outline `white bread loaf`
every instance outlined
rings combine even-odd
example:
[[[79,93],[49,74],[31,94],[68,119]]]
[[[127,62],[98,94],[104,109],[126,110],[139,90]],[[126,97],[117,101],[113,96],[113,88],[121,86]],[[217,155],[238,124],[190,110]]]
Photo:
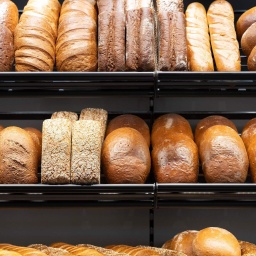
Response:
[[[211,3],[207,12],[207,20],[208,20],[212,49],[217,69],[217,71],[241,71],[241,62],[239,48],[239,42],[238,44],[234,23],[234,11],[231,5],[228,1],[224,0],[216,0]]]
[[[211,49],[209,33],[208,25],[205,7],[200,3],[194,2],[189,4],[187,8],[185,13],[186,19],[186,35],[188,51],[188,62],[189,70],[194,71],[214,71],[214,67]]]
[[[43,122],[42,152],[41,169],[41,182],[51,184],[63,184],[70,183],[70,175],[71,153],[71,140],[72,122],[67,119],[48,119]]]
[[[101,148],[102,142],[101,125],[99,121],[91,120],[79,120],[81,121],[74,122],[72,128],[72,146],[71,169],[71,183],[78,184],[100,184],[100,170]]]

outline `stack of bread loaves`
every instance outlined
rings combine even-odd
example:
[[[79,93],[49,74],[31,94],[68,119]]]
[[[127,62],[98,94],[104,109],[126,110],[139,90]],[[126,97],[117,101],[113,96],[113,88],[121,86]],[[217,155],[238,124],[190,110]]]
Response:
[[[246,181],[248,170],[248,156],[243,141],[239,135],[235,126],[231,121],[224,117],[220,116],[210,116],[201,120],[197,125],[195,130],[196,140],[199,150],[199,154],[203,172],[206,182],[215,183],[242,183]]]
[[[14,62],[14,41],[13,34],[16,27],[18,23],[19,15],[17,6],[11,1],[7,0],[1,0],[0,3],[0,50],[1,48],[0,55],[0,72],[5,72],[10,71],[12,70],[12,66]]]
[[[126,68],[125,63],[125,0],[98,0],[97,3],[99,15],[98,13],[98,71],[125,71]]]
[[[183,117],[181,115],[170,113],[171,114],[166,114],[159,117],[154,121],[151,134],[152,152],[152,161],[155,180],[160,183],[192,183],[197,182],[198,178],[199,168],[198,149],[193,139],[193,133],[189,122]]]
[[[146,182],[150,172],[151,162],[149,149],[150,139],[149,127],[143,119],[135,115],[126,114],[118,116],[110,121],[107,127],[106,138],[103,144],[102,153],[102,165],[105,176],[108,183],[121,184],[142,184]]]
[[[4,129],[0,132],[0,183],[5,184],[33,184],[38,182],[38,177],[37,177],[39,162],[40,164],[41,140],[41,132],[34,128],[27,128],[23,129],[15,126],[11,126]]]
[[[78,114],[71,112],[57,112],[53,113],[51,119],[45,120],[43,123],[42,159],[41,170],[41,177],[42,183],[55,184],[63,184],[67,183],[82,184],[91,184],[100,183],[100,165],[101,149],[106,127],[107,117],[107,110],[87,108],[82,110],[78,121]]]
[[[132,71],[154,71],[156,67],[156,44],[155,25],[155,21],[153,4],[153,0],[126,0],[126,69]]]
[[[65,0],[62,5],[59,22],[56,46],[56,66],[58,71],[97,71],[97,20],[96,1],[69,0]]]
[[[256,71],[256,41],[255,37],[256,29],[256,7],[253,7],[242,14],[237,21],[236,26],[236,28],[238,36],[241,40],[241,47],[244,54],[248,57],[247,62],[247,64],[248,70],[252,71]]]
[[[186,34],[185,27],[186,29],[185,20],[183,0],[166,0],[164,1],[160,0],[156,0],[157,8],[158,32],[158,70],[163,71],[180,71],[187,70],[187,49]]]
[[[58,0],[29,0],[27,4],[24,8],[23,14],[21,15],[19,23],[15,30],[14,37],[15,53],[16,71],[52,71],[55,63],[55,45],[57,34],[57,30],[60,8],[61,6]]]

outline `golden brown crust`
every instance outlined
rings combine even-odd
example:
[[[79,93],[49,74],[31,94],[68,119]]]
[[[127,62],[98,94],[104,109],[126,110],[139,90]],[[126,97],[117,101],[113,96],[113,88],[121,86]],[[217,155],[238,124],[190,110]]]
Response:
[[[106,132],[106,136],[113,131],[119,128],[125,127],[129,127],[133,128],[137,130],[142,134],[146,141],[149,147],[150,145],[150,132],[149,127],[145,121],[141,118],[135,115],[129,114],[123,114],[125,115],[120,115],[112,119],[108,124]]]
[[[239,240],[239,242],[241,249],[241,255],[250,254],[256,254],[256,244],[251,243],[246,241],[243,241]]]
[[[0,183],[10,183],[15,184],[22,183],[24,184],[37,183],[38,179],[37,177],[38,165],[38,154],[34,142],[29,134],[23,129],[18,127],[11,126],[4,129],[0,132]]]
[[[165,114],[157,118],[154,122],[152,127],[151,136],[151,143],[153,148],[155,146],[154,145],[158,144],[163,141],[168,134],[178,133],[182,133],[193,139],[193,134],[192,129],[189,123],[185,118],[180,115],[172,113],[168,113],[170,114]]]
[[[241,249],[238,241],[234,235],[228,231],[222,228],[214,227],[209,227],[199,231],[193,241],[193,245],[192,246],[194,255],[199,256],[221,255],[230,256],[241,256]]]
[[[181,133],[171,134],[160,143],[155,145],[152,151],[152,162],[154,175],[157,182],[162,183],[193,183],[197,182],[198,178],[199,168],[199,162],[198,151],[197,146],[193,140],[187,136]]]
[[[238,38],[239,39],[241,39],[245,31],[255,22],[256,22],[256,7],[253,7],[243,13],[238,19],[236,25],[236,30]]]
[[[177,234],[171,239],[165,242],[162,247],[168,249],[173,250],[184,253],[185,254],[189,256],[194,256],[193,249],[192,247],[193,241],[198,232],[197,230],[187,230]]]
[[[256,45],[256,41],[255,37],[256,31],[256,22],[254,22],[244,33],[242,36],[241,41],[241,47],[244,54],[248,57],[250,54],[252,50]]]
[[[110,133],[106,138],[103,144],[102,151],[102,165],[104,173],[108,183],[119,184],[126,184],[130,183],[135,184],[141,184],[145,183],[149,174],[150,170],[151,162],[149,149],[147,144],[141,133],[134,129],[129,127],[117,129]]]
[[[241,61],[239,49],[239,44],[237,40],[236,33],[234,25],[234,11],[231,5],[228,1],[222,0],[216,0],[211,3],[207,12],[207,18],[209,26],[210,35],[213,54],[216,65],[218,71],[241,71]]]
[[[201,139],[205,131],[210,127],[216,125],[225,125],[230,127],[236,131],[237,132],[238,132],[235,124],[229,119],[223,116],[217,115],[211,115],[200,120],[197,124],[195,130],[195,141],[199,148]]]
[[[249,71],[256,71],[256,45],[252,50],[248,58],[247,62],[247,66]]]
[[[242,130],[241,137],[244,143],[246,148],[248,149],[250,143],[253,138],[254,136],[255,138],[256,132],[256,118],[253,118],[249,120],[245,125]]]
[[[246,180],[248,171],[248,167],[249,163],[247,154],[246,149],[242,140],[236,131],[229,127],[224,125],[216,125],[207,129],[203,135],[201,141],[199,150],[200,158],[204,175],[206,182],[215,183],[242,183]]]

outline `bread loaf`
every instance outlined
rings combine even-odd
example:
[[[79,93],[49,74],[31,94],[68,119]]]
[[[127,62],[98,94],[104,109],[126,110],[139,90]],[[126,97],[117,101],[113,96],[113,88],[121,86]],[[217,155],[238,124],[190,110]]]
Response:
[[[200,120],[197,124],[195,128],[195,141],[199,148],[200,146],[200,142],[203,135],[208,128],[213,126],[216,125],[225,125],[230,127],[237,132],[239,132],[238,131],[235,124],[229,119],[223,116],[219,115],[210,115]]]
[[[242,130],[241,137],[243,141],[246,148],[248,149],[249,145],[253,138],[254,136],[255,138],[256,132],[256,118],[253,118],[249,120],[245,125]]]
[[[21,254],[14,251],[0,249],[0,255],[3,256],[21,256]]]
[[[67,119],[71,121],[72,122],[74,122],[78,120],[78,116],[75,112],[65,111],[57,111],[59,112],[55,112],[51,115],[51,119],[59,119],[57,118],[63,119]]]
[[[177,234],[171,239],[167,241],[163,244],[162,248],[164,248],[181,252],[188,256],[194,256],[192,244],[193,244],[193,241],[196,236],[198,232],[197,230],[185,230],[187,231],[183,231]]]
[[[239,242],[241,249],[241,255],[250,254],[256,254],[256,244],[251,243],[246,241],[243,241],[239,240]]]
[[[243,53],[247,56],[249,56],[252,50],[256,45],[255,32],[256,34],[256,23],[255,21],[243,34],[241,40],[241,46]]]
[[[41,244],[32,244],[27,247],[32,248],[42,252],[48,255],[49,256],[72,256],[72,254],[71,254],[66,250],[58,248],[55,248]]]
[[[103,142],[105,135],[107,123],[108,117],[108,113],[105,109],[97,108],[84,108],[83,110],[82,108],[80,115],[79,120],[92,120],[97,121],[101,124],[100,125],[101,141]]]
[[[124,115],[120,115],[114,118],[108,123],[106,132],[106,136],[113,131],[119,128],[125,127],[129,127],[133,128],[137,130],[142,134],[146,141],[149,147],[150,145],[150,132],[149,127],[145,121],[143,119],[136,115],[130,114],[122,114]]]
[[[71,169],[71,183],[78,184],[100,184],[100,173],[101,149],[102,141],[101,126],[99,121],[91,120],[79,120],[81,121],[74,122],[72,128],[72,146]]]
[[[194,255],[199,256],[224,255],[227,256],[241,256],[241,249],[239,243],[237,239],[232,233],[225,229],[216,227],[208,227],[199,231],[193,241],[193,251]]]
[[[216,0],[211,3],[207,12],[207,20],[208,20],[212,49],[216,66],[218,71],[241,71],[241,62],[240,57],[239,46],[234,25],[234,13],[233,9],[231,5],[228,1],[224,0]]]
[[[42,135],[43,133],[42,146],[41,174],[41,182],[51,184],[61,184],[70,183],[70,174],[71,152],[71,136],[72,122],[67,119],[48,119],[43,122],[43,128]]]
[[[242,36],[247,29],[255,22],[256,22],[256,6],[254,7],[253,7],[244,12],[238,19],[236,23],[236,28],[237,36],[239,40],[243,37]]]
[[[102,0],[97,0],[98,12],[98,71],[125,71],[126,67],[125,56],[125,0],[108,0],[110,1]]]
[[[141,133],[134,129],[129,127],[117,129],[110,133],[106,138],[103,144],[102,153],[102,165],[105,176],[108,183],[119,184],[126,184],[130,183],[137,184],[141,184],[145,183],[149,175],[151,163],[149,148],[146,142]]]
[[[46,256],[48,255],[40,251],[33,248],[26,247],[22,246],[18,246],[10,244],[0,244],[0,248],[6,250],[12,251],[18,253],[19,255],[26,256]],[[17,255],[12,255],[15,256]]]
[[[71,71],[75,72],[80,71],[97,71],[97,19],[96,21],[97,13],[95,3],[95,1],[90,2],[88,1],[78,1],[80,0],[73,1],[65,0],[62,5],[59,22],[57,42],[56,43],[56,66],[58,71]]]
[[[57,27],[60,9],[61,6],[58,0],[47,0],[43,1],[37,0],[29,0],[24,8],[24,10],[20,18],[19,23],[16,27],[14,34],[15,58],[16,65],[15,66],[16,71],[53,71],[55,60],[55,43],[57,35]]]
[[[186,32],[186,28],[184,11],[183,0],[156,0],[157,8],[158,32],[158,70],[163,71],[178,71],[187,70],[187,51]]]
[[[7,27],[12,33],[13,34],[16,27],[18,23],[19,19],[19,14],[18,9],[15,3],[9,0],[10,1],[0,1],[0,25],[3,25]],[[2,33],[1,34],[2,36]]]
[[[256,137],[254,136],[252,136],[249,143],[247,147],[247,151],[249,159],[249,168],[251,176],[251,179],[253,183],[256,183]]]
[[[248,58],[247,62],[247,66],[249,71],[256,71],[256,45],[252,50]]]
[[[33,184],[38,182],[37,172],[38,170],[38,157],[35,144],[31,137],[24,129],[15,126],[11,126],[4,129],[0,132],[0,183],[5,184],[10,184],[8,183],[17,184]]]
[[[152,156],[152,160],[153,170],[156,182],[161,183],[193,183],[197,182],[198,178],[199,168],[199,163],[198,150],[196,145],[194,141],[186,135],[179,133],[174,133],[165,138],[161,143],[156,144],[153,148],[151,156]]]
[[[194,71],[214,71],[214,67],[211,49],[209,33],[208,25],[205,7],[200,3],[194,2],[189,4],[187,8],[185,13],[186,19],[186,33],[188,56],[188,64],[189,70]]]
[[[142,0],[126,0],[126,66],[127,70],[134,71],[154,71],[156,66],[156,56],[155,23],[154,10],[152,0],[140,1]]]
[[[10,30],[4,25],[0,24],[0,35],[1,33],[0,42],[0,50],[1,48],[0,55],[0,72],[7,72],[12,70],[12,66],[14,61],[14,49],[13,36]]]
[[[231,128],[225,125],[214,125],[206,130],[202,137],[200,144],[199,150],[200,158],[204,175],[206,182],[215,183],[241,183],[246,181],[248,170],[248,156],[243,142],[238,133]]]
[[[153,148],[156,144],[157,144],[161,143],[169,134],[180,133],[184,134],[193,139],[193,134],[192,129],[188,121],[182,116],[178,114],[173,113],[169,113],[167,114],[161,115],[160,117],[156,118],[153,124],[151,134],[151,143]]]

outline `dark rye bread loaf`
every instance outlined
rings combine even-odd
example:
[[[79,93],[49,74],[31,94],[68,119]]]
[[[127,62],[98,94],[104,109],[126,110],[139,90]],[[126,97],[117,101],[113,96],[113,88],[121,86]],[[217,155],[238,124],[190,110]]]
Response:
[[[12,70],[12,66],[14,59],[14,53],[13,36],[10,30],[4,25],[1,25],[0,23],[0,50],[1,48],[0,55],[0,72],[5,72],[10,71]]]
[[[152,5],[152,1],[150,0],[140,1],[142,0],[127,0],[126,3],[126,66],[127,70],[134,71],[151,71],[155,70],[156,64],[156,60],[155,19],[154,9]]]
[[[98,71],[123,71],[126,69],[125,58],[125,0],[108,0],[110,1],[102,0],[97,1],[99,15],[98,13]]]
[[[165,71],[180,71],[187,70],[187,53],[186,30],[186,25],[184,11],[183,0],[164,0],[166,1],[157,0],[157,9],[158,35],[159,42],[158,45],[158,70]]]

